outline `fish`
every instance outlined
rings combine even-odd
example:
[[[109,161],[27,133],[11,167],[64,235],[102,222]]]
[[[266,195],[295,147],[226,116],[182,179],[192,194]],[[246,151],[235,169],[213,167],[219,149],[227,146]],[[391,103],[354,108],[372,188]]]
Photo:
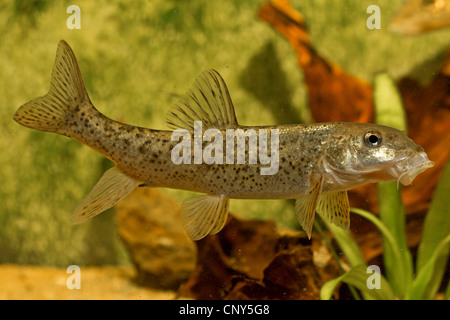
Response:
[[[403,5],[399,11],[393,18],[389,26],[390,29],[395,32],[406,35],[413,35],[425,33],[439,29],[450,27],[450,0],[410,0]]]
[[[405,185],[410,185],[417,175],[433,165],[422,147],[414,143],[405,133],[394,128],[368,123],[349,123],[341,122],[256,126],[242,126],[238,124],[233,103],[224,79],[214,68],[201,73],[185,96],[168,110],[167,123],[171,130],[155,130],[127,124],[110,119],[95,108],[89,98],[75,54],[65,41],[61,40],[58,46],[48,93],[24,104],[15,113],[13,119],[23,126],[41,131],[57,133],[77,140],[111,160],[116,166],[108,169],[72,213],[73,224],[81,223],[112,207],[137,187],[171,188],[191,191],[198,194],[183,201],[180,210],[181,222],[191,240],[199,240],[222,229],[227,219],[230,199],[296,199],[294,210],[299,224],[310,239],[316,212],[323,218],[344,229],[349,229],[350,217],[347,191],[362,185],[379,181],[396,181]]]

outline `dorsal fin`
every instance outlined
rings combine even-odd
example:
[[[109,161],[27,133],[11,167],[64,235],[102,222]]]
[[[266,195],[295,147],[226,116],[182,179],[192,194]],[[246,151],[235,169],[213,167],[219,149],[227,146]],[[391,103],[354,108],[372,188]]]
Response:
[[[224,80],[217,71],[212,69],[203,72],[196,80],[191,90],[187,92],[185,97],[180,100],[169,113],[167,120],[168,125],[173,129],[183,128],[192,131],[194,130],[194,121],[202,121],[202,125],[204,129],[213,128],[221,129],[222,128],[233,128],[238,126],[236,118],[233,104]]]

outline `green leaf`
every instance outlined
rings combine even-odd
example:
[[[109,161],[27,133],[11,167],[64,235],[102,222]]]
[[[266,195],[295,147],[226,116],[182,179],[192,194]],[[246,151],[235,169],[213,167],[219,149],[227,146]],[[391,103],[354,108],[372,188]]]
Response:
[[[401,297],[405,297],[411,285],[413,271],[413,267],[411,255],[407,245],[405,226],[406,222],[405,211],[396,182],[378,182],[377,187],[380,219],[391,233],[401,252],[401,264],[396,255],[391,251],[390,246],[384,245],[383,257],[386,268],[386,276],[390,280],[396,294]],[[380,73],[375,77],[374,86],[375,117],[377,123],[388,126],[393,127],[406,132],[407,127],[405,111],[402,102],[401,96],[392,78],[386,73]],[[383,245],[386,241],[385,236],[383,238]]]
[[[403,255],[398,243],[393,235],[390,231],[384,224],[381,220],[369,212],[362,209],[354,208],[349,209],[355,213],[363,217],[373,223],[378,229],[381,233],[383,237],[384,241],[384,250],[389,251],[391,255],[390,257],[392,265],[396,270],[395,275],[397,276],[390,279],[389,280],[394,291],[396,295],[400,298],[404,298],[408,291],[401,290],[406,288],[404,284],[408,281],[407,277],[410,275],[400,271],[409,269],[405,265],[405,260],[403,259]],[[410,277],[409,281],[412,279]],[[394,290],[397,289],[398,291]]]
[[[397,189],[396,182],[379,182],[377,185],[378,194],[379,212],[380,219],[391,234],[400,251],[401,264],[396,255],[391,251],[390,246],[385,246],[386,239],[383,235],[383,241],[384,247],[383,258],[386,269],[386,275],[393,286],[394,292],[400,297],[404,297],[410,288],[413,275],[413,267],[412,258],[407,243],[405,227],[406,224],[405,209],[402,202],[400,193]]]
[[[385,300],[391,300],[395,298],[395,297],[389,284],[385,278],[381,274],[379,275],[380,285],[380,289],[369,289],[367,284],[368,280],[372,273],[372,271],[365,265],[359,265],[354,267],[350,270],[339,277],[336,278],[325,283],[322,287],[320,291],[320,298],[323,300],[327,300],[331,299],[333,293],[339,282],[344,282],[348,284],[353,286],[358,289],[364,294],[367,299]]]
[[[344,272],[344,267],[342,266],[342,262],[339,256],[327,235],[324,233],[319,220],[323,223],[327,225],[327,227],[332,234],[334,238],[337,242],[344,254],[347,258],[352,266],[360,264],[365,264],[364,260],[357,244],[352,238],[348,232],[333,224],[323,220],[319,219],[315,219],[314,224],[316,231],[318,231],[326,243],[331,253],[338,265],[342,272]],[[353,287],[349,285],[348,287],[352,295],[355,300],[359,300],[361,299],[357,291]],[[368,299],[368,297],[364,296],[364,299]]]
[[[448,253],[448,249],[450,244],[450,234],[441,241],[433,252],[433,254],[430,258],[422,267],[418,273],[416,278],[413,283],[410,298],[413,299],[433,299],[436,292],[439,286],[442,275],[439,277],[439,281],[431,281],[435,278],[436,270],[436,264],[441,261],[445,260],[444,266],[446,265]],[[427,290],[427,286],[428,288],[431,282],[438,287],[433,287],[433,290]]]
[[[393,127],[403,131],[406,133],[407,129],[406,114],[403,106],[402,99],[397,87],[391,77],[386,73],[380,73],[375,76],[374,83],[374,93],[375,115],[376,122],[383,125]]]
[[[364,259],[358,245],[348,232],[330,222],[323,220],[326,225],[328,230],[333,234],[333,238],[335,239],[348,261],[352,267],[359,265],[365,264]]]
[[[328,230],[333,234],[333,237],[336,241],[339,247],[342,251],[344,255],[347,259],[349,263],[352,267],[359,265],[366,265],[364,259],[357,243],[351,236],[349,232],[327,221],[323,220],[326,225]],[[355,300],[359,300],[360,298],[358,294],[351,285],[349,288]],[[335,258],[340,267],[341,265],[340,258],[335,252],[334,254]],[[362,293],[364,300],[371,299],[363,291]],[[328,244],[333,253],[334,249],[331,244]],[[344,271],[342,267],[340,268]]]
[[[449,300],[450,298],[450,282],[448,282],[447,287],[444,294],[444,300]]]
[[[436,188],[434,192],[430,208],[425,219],[422,235],[422,239],[419,245],[416,264],[416,272],[419,274],[435,253],[439,244],[450,234],[450,221],[449,217],[450,211],[450,161],[449,159]],[[433,299],[440,285],[446,266],[449,250],[449,246],[442,248],[443,254],[437,260],[434,266],[433,275],[423,295],[423,299]]]

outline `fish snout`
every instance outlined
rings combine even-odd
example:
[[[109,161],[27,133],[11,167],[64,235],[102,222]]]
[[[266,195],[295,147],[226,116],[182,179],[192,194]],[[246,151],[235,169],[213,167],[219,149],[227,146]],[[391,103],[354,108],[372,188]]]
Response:
[[[401,166],[400,173],[398,180],[404,185],[410,185],[417,175],[418,175],[430,167],[434,166],[434,162],[429,160],[427,154],[424,152],[422,147],[418,146],[422,151],[415,153],[406,159],[404,165]]]

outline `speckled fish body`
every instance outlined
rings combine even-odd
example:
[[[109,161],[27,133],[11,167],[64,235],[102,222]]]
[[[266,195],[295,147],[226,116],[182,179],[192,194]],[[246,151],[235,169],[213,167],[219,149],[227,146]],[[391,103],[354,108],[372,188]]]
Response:
[[[337,142],[351,146],[350,137],[362,137],[367,130],[377,128],[380,132],[387,127],[370,124],[348,123],[321,123],[306,125],[290,125],[255,127],[240,127],[246,130],[250,129],[279,130],[279,168],[276,175],[260,175],[260,164],[174,164],[171,158],[171,151],[178,142],[171,141],[172,131],[160,131],[131,126],[114,121],[99,114],[89,117],[80,116],[79,121],[80,127],[68,135],[91,147],[113,161],[121,171],[150,187],[159,187],[179,189],[209,194],[221,194],[228,198],[241,199],[295,199],[311,190],[311,181],[316,181],[315,176],[325,175],[332,170],[331,166],[343,170],[336,162],[343,163],[341,158],[337,161],[327,158],[330,145]],[[391,175],[363,176],[363,171],[356,169],[348,170],[339,177],[337,172],[324,179],[322,192],[327,192],[351,189],[365,183],[383,180],[392,180]],[[355,141],[354,146],[361,145],[363,141]],[[342,157],[335,152],[333,156]],[[221,131],[225,137],[225,130]]]
[[[153,130],[121,123],[110,119],[99,112],[89,100],[75,56],[68,44],[61,40],[59,45],[49,93],[25,104],[16,112],[14,119],[21,124],[34,129],[58,133],[75,139],[98,151],[117,165],[106,172],[74,212],[72,221],[80,223],[108,209],[138,186],[159,187],[181,189],[205,194],[182,202],[181,217],[188,234],[194,240],[219,232],[225,223],[228,212],[229,199],[296,199],[295,213],[300,224],[310,237],[315,211],[325,218],[343,228],[349,228],[349,210],[347,190],[370,182],[396,180],[404,184],[410,184],[416,175],[434,164],[428,160],[425,151],[399,130],[374,124],[342,123],[323,123],[304,125],[291,125],[248,127],[241,126],[237,123],[232,102],[225,83],[219,74],[213,70],[203,73],[197,80],[193,88],[173,109],[168,118],[168,123],[176,132],[183,131],[191,149],[195,151],[195,140],[209,129],[215,129],[214,141],[233,131],[236,141],[252,132],[256,134],[267,133],[267,141],[276,136],[276,144],[270,144],[271,163],[256,163],[249,160],[253,151],[261,155],[261,150],[251,150],[256,145],[244,144],[245,150],[238,150],[239,144],[228,145],[228,141],[219,144],[224,151],[223,160],[208,164],[194,161],[195,155],[190,153],[183,163],[174,162],[174,150],[179,147],[180,139],[174,139],[174,131]],[[199,135],[195,130],[196,120],[205,125]],[[200,140],[201,150],[211,144],[212,139]],[[262,174],[268,165],[275,169],[271,174]],[[245,161],[237,162],[238,152],[245,154]],[[257,148],[262,148],[262,140],[258,140]],[[232,150],[232,156],[227,162],[226,156]]]

